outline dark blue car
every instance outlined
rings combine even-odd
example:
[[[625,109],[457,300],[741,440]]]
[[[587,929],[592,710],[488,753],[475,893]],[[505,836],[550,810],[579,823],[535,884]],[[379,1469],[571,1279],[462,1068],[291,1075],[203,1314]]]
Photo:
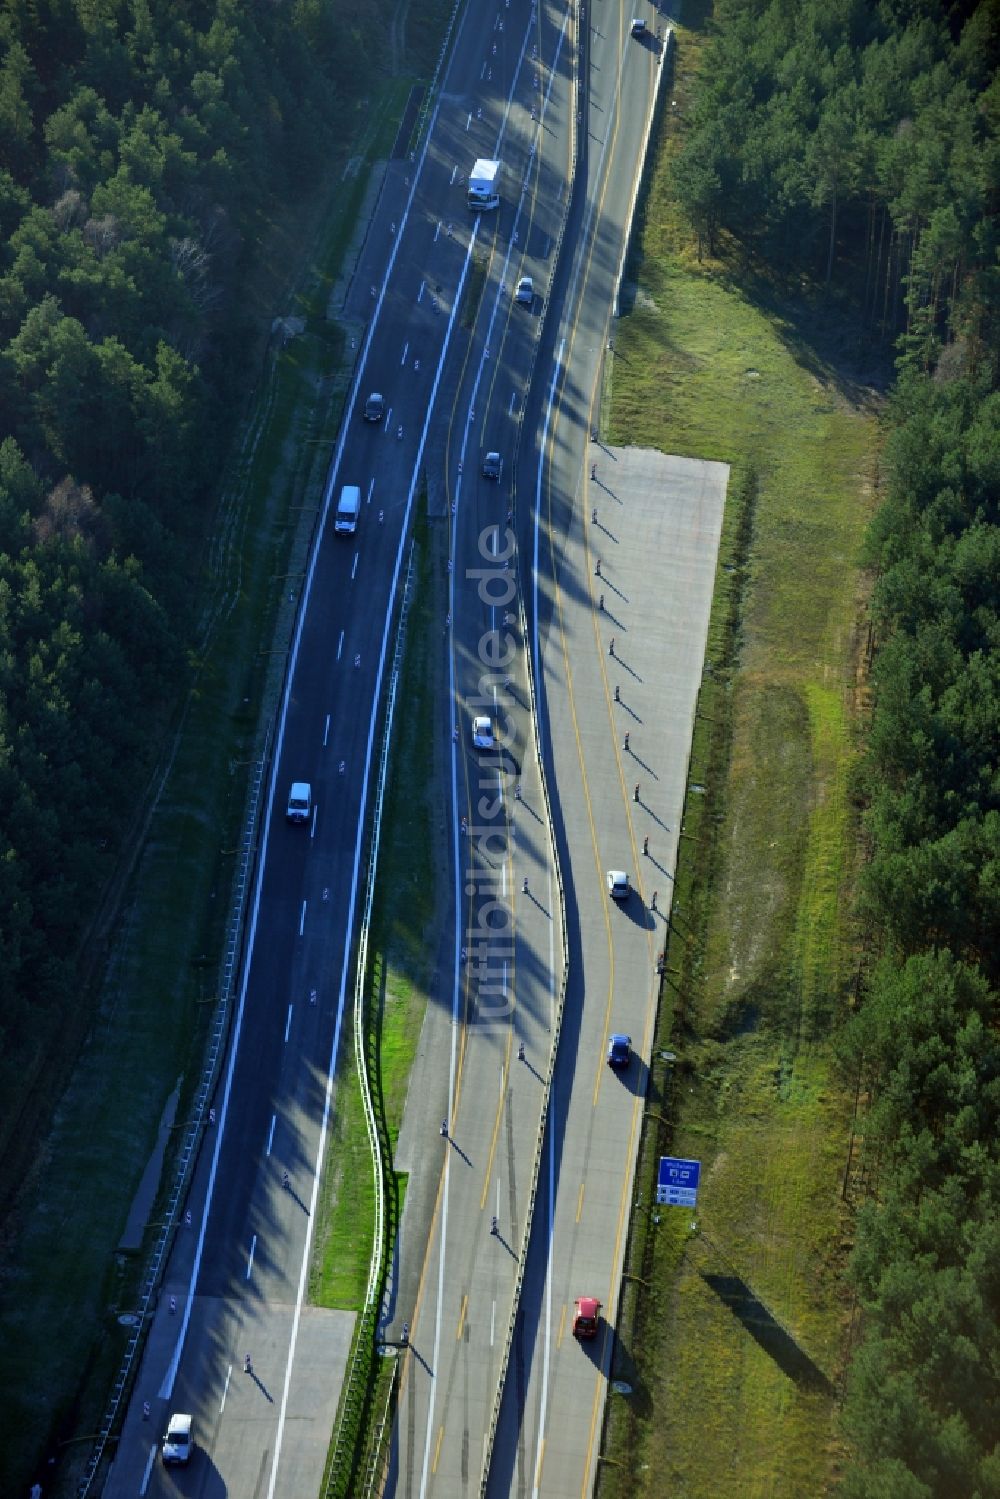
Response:
[[[609,1066],[617,1070],[628,1068],[631,1058],[631,1037],[623,1034],[611,1034],[607,1058]]]

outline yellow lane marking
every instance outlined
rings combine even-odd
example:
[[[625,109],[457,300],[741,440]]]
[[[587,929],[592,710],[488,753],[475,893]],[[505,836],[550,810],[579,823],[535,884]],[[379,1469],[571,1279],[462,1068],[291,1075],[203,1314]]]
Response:
[[[535,1489],[540,1488],[542,1470],[544,1458],[545,1444],[544,1435],[540,1441],[539,1450],[534,1482]]]
[[[599,1356],[594,1360],[597,1374],[587,1445],[587,1457],[581,1491],[581,1499],[585,1499],[589,1492],[587,1477],[590,1470],[599,1408],[599,1398],[601,1391],[606,1389],[606,1382],[604,1372],[604,1355],[609,1334],[607,1321],[602,1321],[601,1326],[601,1347]]]
[[[441,1202],[443,1195],[445,1175],[443,1169],[439,1176],[435,1203],[426,1247],[420,1271],[412,1318],[410,1341],[413,1342],[419,1323],[430,1266],[430,1252],[439,1223]],[[451,489],[450,468],[454,429],[459,405],[459,393],[463,388],[471,347],[471,339],[466,348],[460,377],[455,386],[456,395],[447,422],[447,435],[443,451],[445,492],[450,506]],[[466,980],[461,1042],[456,1067],[455,1109],[456,1113],[461,1086],[467,1029],[468,985]],[[405,1360],[400,1383],[400,1399],[404,1392],[410,1368],[416,1366],[414,1360]],[[444,1430],[443,1425],[439,1430],[435,1451],[433,1467],[435,1472]],[[539,169],[545,143],[545,132],[540,132],[537,153]],[[464,756],[465,762],[466,790],[466,803],[471,812],[471,802],[468,789],[468,760]],[[567,181],[569,174],[571,139],[567,131],[566,142],[567,164],[566,175]],[[452,704],[461,735],[465,728],[458,715],[459,704]],[[514,906],[514,884],[511,876],[510,896]],[[541,15],[539,10],[536,25],[541,37]],[[508,872],[511,867],[511,854],[507,855]],[[512,993],[514,968],[512,961],[511,974]],[[449,557],[451,533],[449,528]]]
[[[596,871],[601,888],[604,883],[576,709],[572,674],[566,640],[562,593],[555,564],[556,554],[552,516],[552,456],[546,469],[548,551],[553,560],[553,580],[568,696],[585,798]],[[594,634],[600,662],[608,716],[617,747],[617,738],[612,707],[594,593],[588,523],[589,509],[584,510],[584,548]],[[581,1494],[587,1496],[600,1400],[605,1391],[603,1356],[598,1360]],[[620,754],[616,747],[621,793],[626,806],[638,894],[645,901],[636,837]],[[608,1035],[614,986],[614,949],[606,900],[603,911],[609,952],[609,981],[603,1032]],[[617,86],[615,90],[615,114],[608,162],[613,161],[620,124],[622,49],[617,55]],[[617,1263],[627,1196],[624,1185],[620,1199],[613,1264]],[[568,354],[563,370],[573,368],[573,352],[579,327],[579,313],[572,318]],[[550,431],[550,454],[554,450],[556,432],[564,401],[564,383],[557,396],[556,417]],[[598,223],[601,217],[612,172],[606,171],[598,203]],[[593,1096],[595,1108],[605,1065],[602,1054],[598,1060]],[[587,253],[586,272],[580,283],[581,289],[588,284],[595,245],[593,237]],[[628,1151],[633,1148],[640,1103],[635,1099]],[[589,428],[593,430],[593,417],[599,394],[595,383],[589,414]],[[584,472],[584,494],[586,506],[590,503],[586,465]],[[582,1184],[576,1216],[579,1223],[583,1191]],[[620,28],[624,18],[624,5],[619,0]],[[535,1482],[537,1487],[541,1469],[541,1448]],[[647,933],[647,949],[651,951],[651,933]],[[601,344],[607,342],[607,322]],[[608,1336],[606,1323],[602,1338]],[[609,1292],[608,1305],[614,1304]]]
[[[480,1210],[484,1209],[486,1204],[500,1127],[502,1119],[507,1085],[512,1037],[511,1027],[508,1027],[505,1046],[505,1054],[502,1073],[503,1083],[500,1093],[484,1177],[483,1188],[480,1203]]]

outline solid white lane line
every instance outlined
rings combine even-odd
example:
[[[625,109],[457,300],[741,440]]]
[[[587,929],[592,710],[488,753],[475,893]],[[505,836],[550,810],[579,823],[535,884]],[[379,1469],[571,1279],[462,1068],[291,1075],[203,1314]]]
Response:
[[[538,1497],[538,1479],[545,1437],[552,1328],[551,1311],[552,1285],[552,1259],[554,1232],[554,1131],[549,1131],[549,1203],[543,1347],[543,1374],[532,1495],[532,1499]],[[548,436],[557,381],[561,374],[566,340],[564,336],[560,343],[551,381],[537,472],[533,554],[533,656],[538,694],[539,739],[542,740],[542,700],[539,651],[538,614],[538,590],[542,487]],[[577,289],[585,263],[585,256],[578,260],[565,305],[571,311],[576,303]],[[596,198],[588,208],[581,242],[586,243],[598,205]],[[610,130],[602,147],[596,180],[602,180]],[[553,1079],[550,1117],[555,1117],[555,1083]],[[550,1016],[554,1016],[554,993],[550,1000]],[[550,945],[554,937],[554,927],[550,927]],[[621,89],[621,75],[619,71],[618,94]]]
[[[543,693],[541,687],[538,620],[539,564],[544,463],[543,456],[546,450],[551,422],[556,388],[562,368],[565,346],[565,337],[560,343],[554,364],[546,407],[540,450],[541,455],[537,471],[533,534],[532,597],[532,654],[537,697],[538,739],[540,748],[544,745]]]
[[[551,1348],[552,1310],[552,1249],[554,1237],[555,1175],[555,1129],[550,1129],[548,1133],[548,1217],[547,1226],[548,1251],[546,1259],[545,1295],[542,1386],[535,1458],[533,1469],[532,1499],[538,1499],[539,1487],[538,1483],[545,1437]],[[558,1116],[555,1078],[552,1079],[549,1116],[552,1120]]]
[[[147,1491],[151,1475],[157,1452],[157,1448],[155,1443],[150,1449],[144,1472],[139,1489],[140,1496],[144,1496]]]
[[[409,531],[409,525],[423,463],[431,418],[446,362],[476,238],[475,228],[470,238],[469,259],[464,266],[448,321],[411,473],[384,620],[368,726],[359,813],[353,861],[335,1026],[326,1079],[323,1112],[314,1164],[313,1181],[293,1317],[267,1495],[267,1499],[274,1499],[299,1328],[306,1292],[321,1173],[332,1111],[334,1083],[345,1009],[349,957],[354,934],[354,919],[358,896],[369,785],[377,770],[373,770],[375,736],[380,719],[380,707],[393,618],[392,604],[397,595]],[[409,202],[413,197],[438,111],[435,106]],[[315,556],[306,581],[306,603],[315,570]],[[276,748],[276,757],[280,751],[286,721],[283,715]],[[296,638],[296,650],[301,634],[301,625]]]
[[[452,1030],[452,1049],[449,1085],[449,1108],[454,1095],[454,1072],[460,996],[461,898],[462,871],[458,845],[459,831],[456,745],[452,744],[451,796],[455,881],[455,951]],[[462,473],[470,434],[475,417],[475,406],[481,379],[488,362],[485,351],[491,346],[493,327],[504,299],[502,289],[508,280],[509,264],[517,243],[517,228],[527,190],[526,184],[521,192],[513,231],[499,279],[499,285],[485,336],[484,352],[480,359],[471,395],[468,416],[462,438],[458,474]],[[438,1293],[435,1321],[434,1357],[431,1368],[437,1370],[441,1331],[450,1153],[446,1161],[442,1201],[442,1224],[439,1250]],[[437,1379],[433,1373],[430,1378],[424,1454],[419,1496],[426,1499],[429,1466],[434,1425]],[[495,154],[499,155],[499,149],[522,67],[531,27],[525,31],[510,93],[507,98]],[[456,556],[457,504],[461,483],[459,478],[453,511],[450,555]],[[449,702],[457,702],[453,652],[449,651]],[[449,618],[455,618],[454,574],[449,578]],[[558,60],[569,19],[568,10],[554,57],[553,73]],[[471,238],[462,277],[464,283],[478,228],[478,221]],[[460,304],[462,286],[454,298],[453,310]]]
[[[243,966],[204,1207],[175,1346],[159,1391],[160,1398],[171,1398],[188,1330],[210,1216],[239,1049],[258,922],[281,755],[287,723],[290,693],[286,693],[281,705],[262,838],[247,927],[246,957]],[[402,562],[403,550],[427,429],[426,422],[413,472],[394,569],[369,727],[368,754],[363,780],[361,814],[355,848],[354,875],[346,932],[340,996],[331,1055],[309,1221],[286,1371],[285,1383],[267,1499],[273,1499],[281,1447],[288,1388],[305,1283],[305,1270],[311,1241],[322,1156],[324,1149],[342,1019],[346,968],[351,944],[361,843],[377,708],[379,703],[391,611]],[[361,379],[386,291],[382,284],[358,360],[358,370],[341,426],[325,489],[319,521],[320,532],[325,528],[334,488],[359,391]],[[288,683],[294,678],[312,586],[318,564],[319,547],[314,549],[310,559],[288,661]],[[404,228],[417,190],[440,107],[440,100],[434,106],[400,228]],[[446,331],[441,357],[427,410],[433,409],[458,305],[457,298]],[[391,275],[403,234],[395,238],[388,263],[386,280]],[[340,631],[336,657],[340,659],[345,635]],[[370,501],[375,479],[368,490]]]

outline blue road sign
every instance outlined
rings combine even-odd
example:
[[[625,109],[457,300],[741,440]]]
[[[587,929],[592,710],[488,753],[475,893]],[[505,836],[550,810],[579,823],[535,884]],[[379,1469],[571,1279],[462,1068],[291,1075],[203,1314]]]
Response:
[[[668,1157],[661,1157],[659,1165],[657,1191],[657,1202],[661,1204],[695,1207],[700,1176],[700,1161]]]

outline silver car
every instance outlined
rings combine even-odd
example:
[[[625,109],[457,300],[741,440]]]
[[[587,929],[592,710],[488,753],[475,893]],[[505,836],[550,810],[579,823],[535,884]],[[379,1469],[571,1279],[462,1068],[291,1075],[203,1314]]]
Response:
[[[492,751],[495,746],[495,741],[492,722],[488,716],[477,716],[473,721],[472,741],[475,748],[484,751]]]

